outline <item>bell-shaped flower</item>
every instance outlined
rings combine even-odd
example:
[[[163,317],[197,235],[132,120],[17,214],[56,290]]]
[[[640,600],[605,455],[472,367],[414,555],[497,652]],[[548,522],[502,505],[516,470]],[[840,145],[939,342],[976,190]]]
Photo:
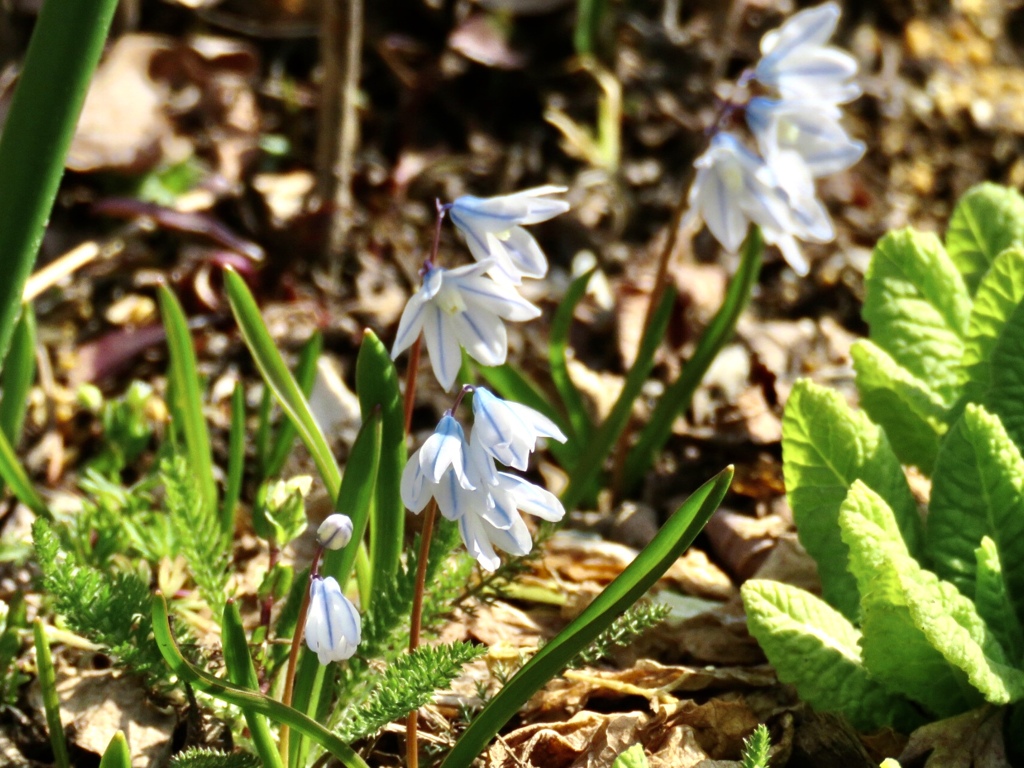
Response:
[[[852,80],[857,72],[857,62],[850,54],[836,47],[825,45],[835,31],[840,14],[839,4],[829,2],[798,12],[791,17],[779,28],[763,35],[760,45],[762,57],[756,67],[754,77],[762,84],[774,88],[785,98],[812,100],[816,102],[838,104],[850,101],[860,96],[861,88]]]
[[[354,654],[361,638],[361,619],[353,604],[344,596],[336,579],[332,577],[323,578],[313,577],[310,587],[310,599],[305,629],[305,640],[310,650],[316,653],[321,664],[348,659]]]
[[[563,200],[551,199],[545,196],[566,192],[566,187],[547,185],[508,195],[484,198],[467,195],[457,198],[448,209],[453,222],[465,237],[473,257],[478,261],[490,260],[489,272],[495,279],[518,285],[524,277],[540,278],[547,274],[548,266],[546,258],[537,242],[523,227],[548,220],[569,210],[569,204]]]
[[[496,484],[485,487],[491,502],[459,518],[459,528],[467,550],[486,571],[494,571],[500,564],[495,548],[517,556],[528,554],[532,548],[532,538],[521,516],[520,511],[537,516],[547,521],[559,521],[564,515],[564,507],[553,494],[521,478],[507,473],[498,472]]]
[[[478,441],[489,454],[502,463],[523,470],[527,469],[529,454],[534,450],[538,437],[550,437],[564,443],[567,439],[558,426],[538,411],[518,403],[497,398],[485,388],[477,387],[473,389],[473,412],[474,416],[473,441]]]
[[[468,446],[461,426],[450,413],[445,413],[434,432],[409,459],[403,471],[400,483],[401,498],[408,509],[415,513],[421,512],[432,496],[436,499],[443,514],[450,519],[457,518],[463,495],[459,491],[472,491],[477,488],[467,472],[467,456]]]
[[[493,366],[504,364],[507,354],[507,333],[503,320],[522,321],[533,319],[541,314],[540,309],[522,297],[513,286],[497,283],[484,275],[494,262],[486,261],[449,270],[433,266],[425,272],[421,288],[411,297],[402,314],[392,351],[392,359],[410,346],[423,332],[433,372],[446,391],[451,389],[461,365],[461,347],[482,365]]]
[[[841,111],[837,106],[810,101],[778,100],[758,97],[751,100],[745,107],[746,120],[768,165],[775,166],[781,153],[794,152],[799,155],[811,177],[818,178],[842,171],[857,163],[865,152],[865,144],[850,138],[840,123]]]

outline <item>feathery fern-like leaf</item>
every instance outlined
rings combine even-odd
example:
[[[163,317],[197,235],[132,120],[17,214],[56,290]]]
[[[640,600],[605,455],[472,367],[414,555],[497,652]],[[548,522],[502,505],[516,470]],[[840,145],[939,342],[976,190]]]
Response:
[[[260,760],[254,755],[242,752],[229,753],[203,748],[192,747],[171,758],[168,768],[260,768]]]

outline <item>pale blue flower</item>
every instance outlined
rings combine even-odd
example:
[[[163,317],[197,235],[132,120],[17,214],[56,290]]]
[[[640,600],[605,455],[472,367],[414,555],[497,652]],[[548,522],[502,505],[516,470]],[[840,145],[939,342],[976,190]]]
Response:
[[[813,101],[775,100],[759,97],[748,102],[745,112],[748,125],[755,137],[765,161],[771,166],[776,162],[780,154],[787,151],[796,152],[803,161],[811,177],[817,178],[845,170],[860,160],[865,151],[865,144],[850,138],[840,123],[841,111],[837,106]]]
[[[474,417],[473,440],[478,439],[486,451],[498,461],[521,470],[527,470],[530,452],[534,451],[538,437],[550,437],[564,443],[567,439],[558,426],[538,411],[518,403],[497,398],[484,387],[476,387],[473,392],[473,411]]]
[[[344,596],[336,579],[332,577],[323,578],[313,577],[310,587],[310,599],[305,629],[305,640],[310,650],[316,653],[321,664],[348,659],[354,654],[361,639],[361,619],[353,604]]]
[[[453,222],[465,237],[473,257],[478,261],[491,260],[490,274],[497,279],[518,285],[524,277],[541,278],[547,273],[548,265],[543,252],[534,238],[522,227],[548,220],[569,210],[569,204],[563,200],[549,199],[547,195],[565,193],[566,187],[547,185],[508,195],[484,198],[467,195],[457,198],[448,209]]]
[[[400,483],[401,498],[406,507],[415,513],[422,511],[431,497],[436,498],[443,514],[453,520],[461,513],[459,509],[463,496],[458,490],[472,491],[477,487],[467,472],[467,445],[462,427],[450,413],[445,413],[434,432],[409,459],[403,471]]]
[[[493,366],[504,364],[507,354],[507,333],[503,320],[522,321],[533,319],[541,314],[540,309],[522,297],[514,286],[497,283],[484,275],[492,263],[487,261],[448,270],[434,266],[425,272],[421,288],[411,297],[402,314],[391,355],[393,359],[411,345],[423,332],[433,372],[444,389],[450,390],[457,376],[462,360],[460,348],[465,348],[469,355],[484,365]]]
[[[814,100],[819,103],[843,104],[858,97],[862,89],[853,80],[857,72],[857,62],[850,54],[826,43],[834,33],[840,14],[839,5],[833,1],[804,10],[792,16],[779,28],[764,35],[760,44],[762,57],[755,69],[755,78],[764,85],[774,88],[785,98]]]

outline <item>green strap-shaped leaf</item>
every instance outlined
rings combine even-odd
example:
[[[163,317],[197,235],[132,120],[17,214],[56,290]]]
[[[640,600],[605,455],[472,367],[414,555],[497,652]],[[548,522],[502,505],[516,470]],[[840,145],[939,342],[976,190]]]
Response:
[[[868,340],[860,340],[851,347],[851,354],[856,374],[856,383],[860,396],[860,404],[871,419],[882,427],[901,463],[918,467],[925,475],[931,475],[941,436],[947,431],[947,409],[939,396],[925,383],[900,366],[883,350]]]
[[[975,581],[974,602],[979,614],[992,631],[1010,659],[1019,661],[1024,659],[1024,629],[1018,619],[1009,595],[997,546],[991,537],[985,536],[975,551],[977,566]]]
[[[803,589],[769,580],[748,580],[741,589],[749,631],[755,637],[782,681],[795,686],[802,700],[819,710],[843,713],[857,729],[868,731],[890,726],[906,732],[920,724],[920,718],[906,699],[888,692],[869,674],[862,661],[859,645],[861,634],[845,617],[822,600]]]
[[[896,520],[886,502],[862,482],[855,482],[842,506],[839,519],[842,536],[850,551],[850,566],[861,592],[861,645],[864,663],[871,675],[890,690],[907,696],[941,718],[981,705],[982,700],[1001,705],[1024,696],[1024,672],[1009,665],[1004,651],[969,599],[954,586],[921,567],[895,534]]]
[[[41,619],[36,619],[33,623],[33,629],[36,653],[38,681],[42,697],[50,740],[54,754],[54,761],[57,768],[71,768],[64,731],[60,714],[59,699],[56,688],[55,668],[52,662],[49,643]]]
[[[122,730],[118,730],[112,738],[107,747],[100,761],[99,768],[131,768],[131,755],[128,743]]]
[[[992,355],[1002,336],[1014,332],[1007,325],[1009,319],[1024,300],[1024,249],[1014,248],[999,255],[977,289],[968,328],[967,339],[962,360],[963,375],[965,379],[962,398],[964,402],[982,402],[992,383],[993,369]]]
[[[15,326],[8,355],[0,371],[0,428],[13,445],[18,445],[28,405],[28,394],[36,374],[35,355],[36,325],[34,312],[31,305],[25,305]]]
[[[50,520],[54,519],[45,501],[36,489],[24,468],[21,464],[10,442],[0,429],[0,477],[15,496],[38,516]]]
[[[969,294],[961,276],[936,236],[906,228],[886,235],[875,247],[865,279],[866,294],[862,315],[870,326],[872,340],[915,377],[925,382],[949,404],[956,400],[959,389],[959,369],[971,306]]]
[[[918,511],[899,462],[882,431],[862,413],[853,411],[839,393],[801,379],[795,385],[786,406],[783,422],[783,456],[788,498],[801,542],[818,564],[825,599],[849,619],[856,619],[859,599],[856,582],[847,569],[847,550],[840,537],[837,522],[840,507],[852,482],[861,479],[886,499],[897,512],[899,527],[911,552],[919,552],[923,533]]]
[[[357,394],[363,421],[369,421],[376,412],[380,411],[382,422],[379,463],[374,501],[370,515],[370,560],[372,572],[371,585],[388,584],[397,570],[401,556],[404,534],[405,508],[400,495],[401,475],[407,460],[407,453],[403,403],[395,367],[386,348],[373,332],[367,329],[357,357],[356,370]]]
[[[574,279],[557,309],[552,323],[548,348],[552,382],[558,391],[569,418],[571,429],[570,440],[586,442],[593,428],[593,424],[586,409],[583,397],[571,379],[568,372],[566,351],[575,308],[586,293],[587,287],[597,267]]]
[[[970,291],[974,293],[986,272],[999,254],[1007,248],[1024,244],[1024,198],[1015,190],[992,183],[984,183],[970,189],[959,201],[951,217],[946,237],[946,249],[962,275]]]
[[[218,500],[208,430],[203,411],[203,396],[189,327],[181,306],[173,292],[165,285],[161,285],[159,291],[159,302],[169,350],[169,368],[168,375],[171,394],[171,414],[184,436],[190,468],[196,479],[204,509],[212,512],[217,509]]]
[[[1018,613],[1024,617],[1024,460],[997,417],[978,405],[969,405],[946,437],[937,458],[930,501],[926,541],[926,549],[937,575],[955,584],[965,594],[973,594],[976,563],[975,549],[984,536],[990,536],[998,547],[1011,595],[1015,596]]]
[[[643,596],[687,548],[717,508],[731,483],[734,468],[728,467],[695,491],[662,527],[655,537],[610,585],[606,587],[584,611],[524,665],[474,719],[443,762],[442,768],[461,768],[470,765],[502,727],[532,695],[563,669],[578,653],[592,642],[625,610]]]
[[[299,353],[294,375],[296,383],[305,398],[309,398],[316,380],[317,366],[323,347],[323,338],[320,332],[316,330],[303,345]],[[297,431],[292,421],[288,420],[281,424],[268,452],[262,472],[264,478],[274,477],[280,474],[289,454],[292,450]]]
[[[310,410],[309,406],[296,381],[289,371],[263,321],[256,303],[244,281],[234,270],[227,268],[224,273],[225,287],[232,310],[246,343],[266,383],[274,393],[284,411],[298,430],[299,435],[311,455],[331,498],[336,498],[341,484],[341,475],[328,443]]]
[[[234,534],[237,507],[240,496],[244,477],[246,446],[246,414],[244,384],[239,380],[233,391],[231,401],[231,418],[228,448],[228,466],[220,517],[222,531],[231,539]]]

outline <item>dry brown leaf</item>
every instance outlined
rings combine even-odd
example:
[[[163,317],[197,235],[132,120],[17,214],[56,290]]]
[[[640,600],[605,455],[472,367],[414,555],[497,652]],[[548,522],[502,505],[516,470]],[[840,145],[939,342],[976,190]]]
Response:
[[[898,759],[906,765],[926,757],[925,768],[1010,768],[1003,737],[1003,723],[1006,709],[991,707],[983,707],[960,715],[923,726],[912,733],[904,751]]]

